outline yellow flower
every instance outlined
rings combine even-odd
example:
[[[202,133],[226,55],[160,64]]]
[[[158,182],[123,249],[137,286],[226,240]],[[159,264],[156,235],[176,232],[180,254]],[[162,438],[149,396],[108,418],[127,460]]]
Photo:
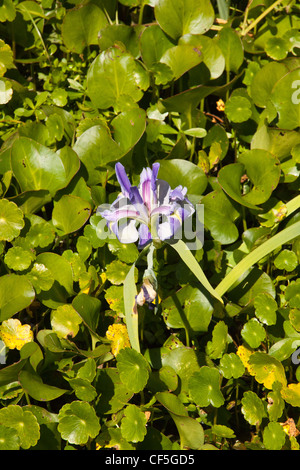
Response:
[[[249,363],[249,360],[250,356],[255,352],[250,349],[246,348],[246,347],[242,345],[238,347],[237,352],[236,354],[239,356],[242,361],[244,366],[248,371],[250,374],[251,375],[255,375],[253,370]]]
[[[219,112],[223,112],[225,109],[225,104],[223,100],[221,99],[220,99],[216,102],[217,108],[217,109]]]
[[[9,319],[4,321],[0,327],[0,336],[2,340],[9,349],[16,349],[20,350],[24,344],[33,341],[33,333],[29,324],[22,325],[18,319]]]
[[[106,336],[111,342],[111,350],[113,355],[116,356],[122,348],[130,347],[130,343],[126,326],[124,324],[118,323],[119,324],[114,324],[109,326],[107,332],[106,331]]]

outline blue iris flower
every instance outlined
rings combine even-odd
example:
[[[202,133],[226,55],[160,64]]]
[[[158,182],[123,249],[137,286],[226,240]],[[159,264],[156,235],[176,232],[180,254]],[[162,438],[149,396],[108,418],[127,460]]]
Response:
[[[140,176],[140,182],[138,186],[132,186],[127,175],[124,167],[121,163],[117,163],[115,167],[116,175],[122,191],[115,201],[111,204],[103,204],[98,207],[97,211],[102,217],[106,219],[108,227],[117,237],[121,243],[131,243],[139,241],[139,248],[142,248],[151,241],[166,240],[172,238],[182,225],[184,220],[192,215],[195,210],[193,206],[186,196],[187,188],[179,186],[172,190],[167,182],[157,178],[160,165],[156,163],[153,164],[152,169],[148,168],[143,169]]]

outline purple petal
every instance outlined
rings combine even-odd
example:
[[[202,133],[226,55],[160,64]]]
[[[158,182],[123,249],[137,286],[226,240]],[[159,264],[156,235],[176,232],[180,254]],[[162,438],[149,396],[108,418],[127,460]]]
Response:
[[[152,171],[151,182],[152,191],[156,192],[156,182],[158,173],[160,166],[160,164],[158,163],[154,163],[152,167]]]
[[[124,218],[130,219],[134,219],[138,218],[139,214],[139,212],[135,210],[129,209],[127,209],[123,208],[125,209],[110,210],[106,210],[101,213],[101,216],[107,220],[107,221],[114,222]]]
[[[142,247],[148,243],[152,238],[151,234],[148,228],[145,224],[141,224],[138,231],[139,233],[139,246]]]
[[[185,198],[187,192],[187,188],[184,188],[180,185],[175,188],[175,189],[170,192],[170,199],[173,200],[178,199],[181,201],[183,201]]]
[[[115,164],[115,167],[116,175],[121,188],[123,194],[128,197],[131,189],[131,184],[125,170],[124,166],[119,162]]]

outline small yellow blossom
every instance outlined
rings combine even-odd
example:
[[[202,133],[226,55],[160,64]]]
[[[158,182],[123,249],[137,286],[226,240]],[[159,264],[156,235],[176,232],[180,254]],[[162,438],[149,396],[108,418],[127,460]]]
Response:
[[[111,342],[111,350],[113,355],[116,356],[122,348],[130,347],[130,343],[126,326],[124,324],[118,323],[119,324],[114,324],[109,326],[107,332],[106,331],[106,336]]]
[[[225,109],[225,104],[223,100],[221,99],[219,99],[216,103],[217,106],[216,107],[219,112],[223,112]]]
[[[33,333],[29,324],[22,325],[18,319],[9,319],[4,321],[0,327],[0,336],[2,340],[9,349],[16,349],[20,350],[24,344],[33,341]]]

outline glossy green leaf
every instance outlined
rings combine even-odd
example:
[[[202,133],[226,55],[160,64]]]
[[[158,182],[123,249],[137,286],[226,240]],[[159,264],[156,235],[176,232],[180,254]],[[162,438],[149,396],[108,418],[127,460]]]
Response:
[[[95,438],[98,434],[100,430],[100,426],[99,419],[96,414],[94,409],[86,402],[74,401],[72,403],[66,404],[60,409],[58,417],[59,421],[58,428],[61,434],[62,438],[72,444],[85,444],[89,438]]]
[[[40,427],[35,416],[29,411],[24,411],[22,407],[18,405],[11,404],[4,408],[0,409],[0,424],[12,429],[16,430],[20,440],[20,445],[24,450],[28,449],[36,444],[40,437]]]
[[[200,449],[204,443],[204,434],[203,429],[200,423],[194,419],[188,416],[188,414],[185,408],[182,403],[177,396],[167,392],[161,392],[156,395],[157,400],[167,409],[171,416],[174,421],[179,433],[181,442],[181,449]]]
[[[222,190],[216,190],[209,193],[202,198],[201,202],[204,206],[205,215],[204,222],[205,227],[209,230],[214,239],[223,244],[229,244],[235,242],[239,235],[238,229],[235,223],[240,214],[237,210],[235,206]]]
[[[300,76],[300,69],[298,68],[289,72],[276,82],[272,90],[270,98],[275,107],[279,117],[278,123],[278,127],[285,129],[296,129],[300,124],[300,112],[299,107],[300,100],[299,96]]]
[[[155,17],[160,26],[171,38],[176,39],[185,34],[202,34],[209,30],[214,21],[214,11],[209,0],[202,1],[200,5],[196,0],[180,0],[176,2],[173,0],[159,0],[155,6]]]
[[[185,286],[175,294],[173,294],[162,302],[162,314],[167,325],[171,328],[187,328],[194,332],[207,331],[211,319],[213,308],[211,301],[204,295],[202,291],[196,288],[192,288],[191,286]]]
[[[253,318],[247,322],[245,323],[241,332],[241,334],[244,340],[248,343],[250,347],[255,348],[259,347],[262,341],[264,341],[266,334],[264,327],[259,323],[257,319]]]
[[[225,59],[225,67],[227,71],[232,71],[237,73],[239,69],[243,62],[244,56],[243,46],[240,38],[235,30],[229,27],[223,27],[219,33],[217,39],[217,43],[221,50]]]
[[[117,356],[117,368],[120,374],[120,378],[123,383],[131,390],[136,393],[142,390],[146,384],[149,376],[149,371],[147,362],[141,354],[135,350],[128,348],[120,350]]]
[[[149,83],[146,71],[135,61],[132,55],[119,47],[114,46],[100,53],[90,66],[87,77],[87,92],[94,106],[101,109],[106,109],[112,106],[118,108],[124,108],[128,106],[128,103],[133,103],[137,102],[142,98],[144,90],[148,88]]]
[[[140,38],[141,53],[143,60],[147,67],[152,68],[154,64],[158,63],[166,51],[174,45],[170,38],[163,32],[159,25],[154,24],[144,29]]]
[[[214,368],[206,366],[203,366],[199,371],[194,373],[191,377],[189,381],[189,393],[192,399],[197,405],[201,407],[207,407],[210,403],[213,407],[218,408],[224,404],[224,398],[220,390],[220,374],[218,370]]]
[[[55,253],[46,252],[38,255],[35,261],[39,264],[43,264],[50,272],[55,280],[51,288],[46,291],[42,291],[39,295],[39,299],[46,305],[51,308],[56,308],[60,305],[65,304],[69,296],[73,294],[73,278],[71,265],[65,258]]]
[[[91,213],[91,208],[90,204],[86,201],[76,196],[67,195],[63,195],[57,202],[54,202],[54,206],[52,214],[52,221],[58,232],[64,235],[74,232],[80,229],[87,221]]]
[[[229,120],[235,123],[241,123],[246,121],[250,118],[252,114],[251,103],[247,98],[240,96],[231,96],[227,102],[226,100],[225,112]]]
[[[251,391],[246,391],[243,396],[242,401],[241,399],[242,406],[241,410],[244,417],[247,422],[252,425],[259,425],[266,414],[262,400],[257,396],[257,394]]]
[[[91,3],[88,3],[72,10],[67,11],[62,26],[62,38],[65,44],[68,49],[79,54],[82,53],[86,46],[98,43],[98,32],[107,25],[107,19],[104,11],[95,4]]]
[[[221,357],[220,362],[220,368],[221,372],[224,376],[226,379],[235,378],[235,379],[240,377],[244,374],[245,370],[245,368],[241,360],[237,355],[233,353],[229,353],[229,354],[226,353]]]
[[[259,321],[268,325],[276,324],[276,312],[278,307],[276,302],[274,298],[270,295],[266,293],[260,293],[255,297],[254,302],[255,314]]]
[[[26,370],[22,370],[19,375],[19,379],[22,386],[25,391],[34,399],[38,401],[49,401],[54,400],[66,393],[66,389],[62,389],[52,385],[45,384],[39,375],[33,372],[30,372]]]
[[[270,422],[265,428],[263,432],[263,442],[267,450],[281,450],[286,440],[286,435],[282,426],[280,423]]]
[[[135,443],[143,440],[146,433],[146,425],[147,419],[144,413],[135,405],[129,404],[125,409],[124,413],[124,417],[122,418],[121,425],[121,432],[123,437],[128,441]]]
[[[6,199],[0,199],[0,240],[11,241],[20,234],[21,229],[24,227],[24,223],[23,214],[20,208],[13,202],[9,201]]]
[[[35,297],[35,293],[31,283],[29,281],[25,276],[14,274],[3,275],[0,279],[0,320],[3,321],[10,318],[16,313],[27,307],[31,304]]]
[[[11,155],[11,164],[13,172],[21,187],[22,191],[33,190],[47,190],[54,195],[56,191],[67,185],[69,181],[69,176],[62,160],[57,153],[33,140],[25,137],[21,137],[13,143]]]
[[[292,251],[285,249],[278,254],[274,260],[274,264],[276,268],[282,270],[287,270],[285,271],[290,272],[292,271],[299,265],[298,260],[296,254]]]
[[[16,271],[24,271],[30,267],[35,257],[34,251],[24,249],[21,247],[17,246],[9,249],[6,254],[4,258],[5,263],[7,267]]]
[[[208,341],[206,347],[206,351],[208,355],[211,359],[216,359],[221,358],[227,346],[228,340],[227,336],[228,334],[228,328],[224,321],[219,321],[214,327],[212,334],[212,341]]]

